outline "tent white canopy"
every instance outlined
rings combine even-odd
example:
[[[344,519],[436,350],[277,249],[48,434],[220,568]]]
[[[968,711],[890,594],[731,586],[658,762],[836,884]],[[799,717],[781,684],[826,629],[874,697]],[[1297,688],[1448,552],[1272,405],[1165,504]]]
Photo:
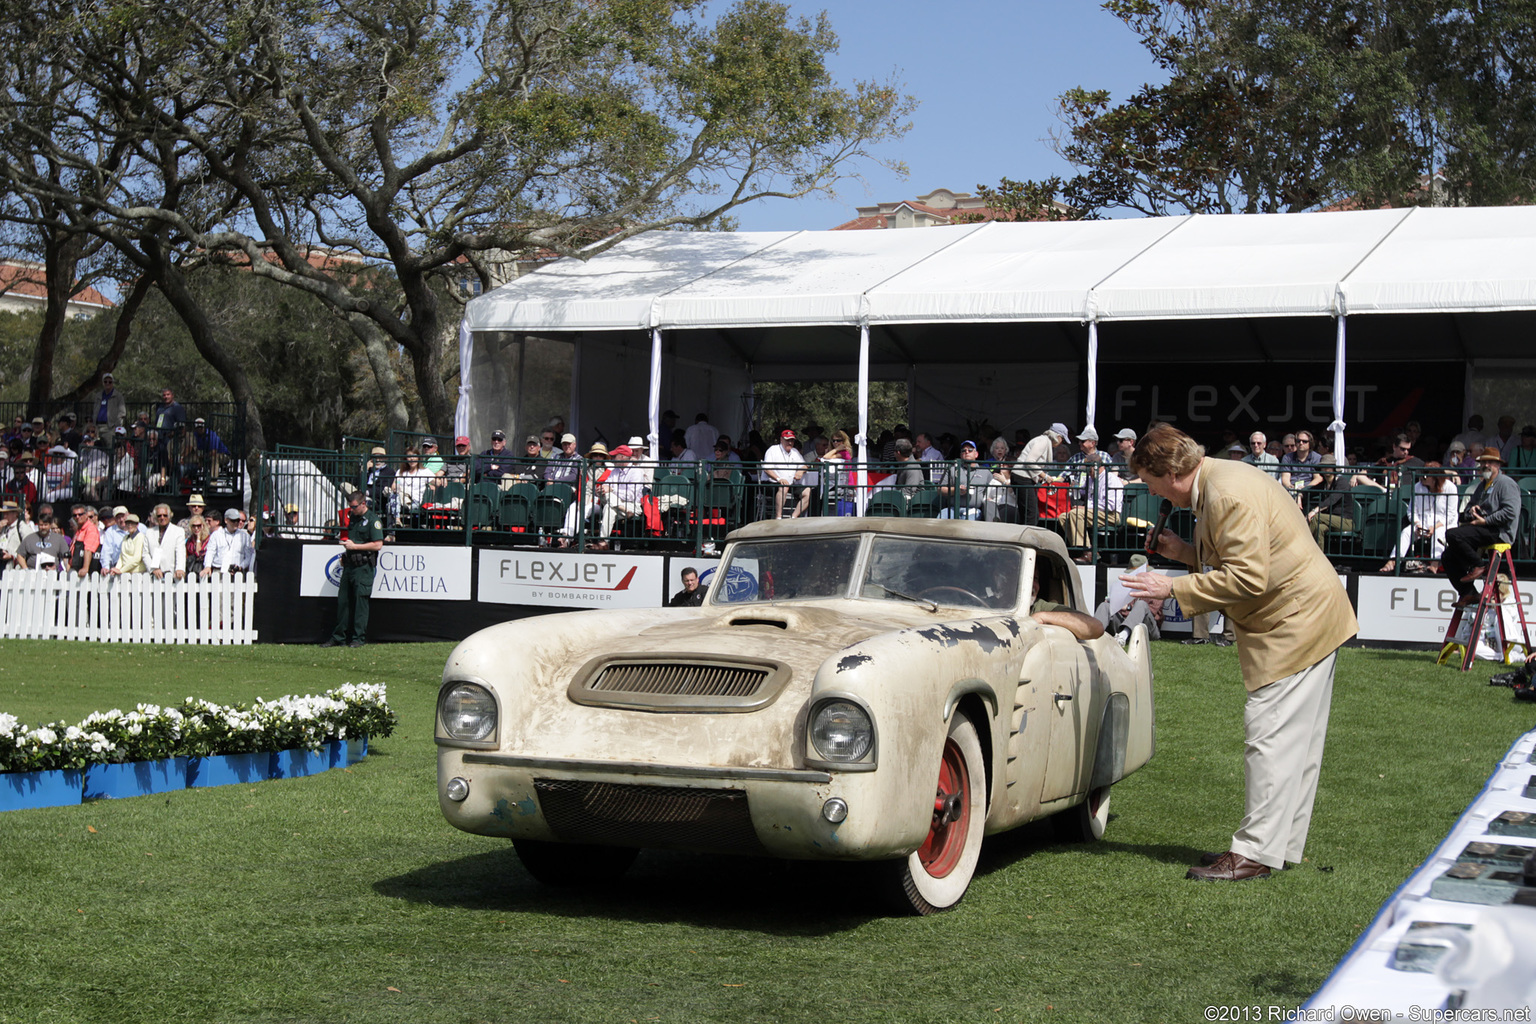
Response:
[[[631,239],[587,261],[564,259],[473,300],[466,309],[464,367],[474,363],[474,336],[487,333],[612,335],[649,331],[652,352],[649,418],[654,444],[664,334],[672,338],[674,357],[749,369],[858,364],[860,383],[867,383],[872,367],[972,361],[1028,362],[1068,355],[1088,361],[1087,423],[1093,424],[1099,324],[1243,319],[1336,317],[1335,403],[1342,403],[1346,314],[1456,315],[1536,310],[1536,207],[1464,209],[1430,208],[1245,216],[1206,216],[1066,223],[988,223],[931,230],[891,231],[651,234]],[[1516,333],[1504,322],[1473,326],[1458,322],[1453,332],[1459,353],[1492,352],[1528,351],[1529,323],[1522,320]],[[1255,329],[1229,343],[1256,347],[1253,358],[1265,358],[1263,330]],[[467,385],[460,404],[460,430],[466,429],[473,393]],[[1342,448],[1342,405],[1335,408],[1336,447]],[[1413,342],[1399,336],[1397,353],[1412,358]],[[981,328],[988,324],[1010,326],[1006,335]],[[1088,327],[1087,347],[1081,345],[1078,323]],[[960,335],[950,328],[960,323],[977,327]],[[1439,337],[1420,342],[1431,349],[1444,343]]]

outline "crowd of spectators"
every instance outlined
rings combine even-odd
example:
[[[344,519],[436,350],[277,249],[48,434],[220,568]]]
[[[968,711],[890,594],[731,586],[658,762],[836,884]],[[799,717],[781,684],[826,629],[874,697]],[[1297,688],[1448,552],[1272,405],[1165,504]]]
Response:
[[[655,454],[639,436],[611,448],[597,441],[582,451],[560,417],[512,447],[499,429],[479,451],[468,435],[455,438],[454,455],[441,457],[432,438],[391,459],[380,446],[367,459],[359,485],[367,489],[393,528],[422,522],[413,512],[431,504],[446,484],[571,488],[563,527],[549,542],[565,547],[582,526],[601,550],[632,520],[655,534],[675,497],[657,484],[669,474],[733,483],[742,494],[740,520],[852,513],[862,469],[864,496],[898,491],[913,514],[1047,525],[1060,530],[1078,561],[1128,558],[1133,545],[1104,541],[1119,527],[1122,541],[1145,523],[1127,521],[1126,486],[1136,481],[1127,463],[1143,428],[1117,424],[1104,442],[1092,424],[1076,431],[1058,421],[1039,431],[1015,430],[1011,438],[983,424],[972,438],[893,426],[869,441],[869,463],[857,467],[857,449],[850,432],[811,423],[800,429],[784,422],[736,441],[720,433],[702,412],[686,430],[670,410],[661,419],[663,443]],[[1515,431],[1513,416],[1502,417],[1495,433],[1483,433],[1481,418],[1473,416],[1464,431],[1444,443],[1411,420],[1384,438],[1349,438],[1343,465],[1336,464],[1331,433],[1305,428],[1276,433],[1222,430],[1202,439],[1210,456],[1251,462],[1291,491],[1320,547],[1358,530],[1356,490],[1411,491],[1400,544],[1382,569],[1390,571],[1417,546],[1432,556],[1409,567],[1431,571],[1438,563],[1462,487],[1476,481],[1478,455],[1495,450],[1515,472],[1536,468],[1536,425]]]
[[[177,581],[192,577],[206,579],[216,575],[243,576],[254,571],[255,551],[253,536],[256,524],[240,508],[228,508],[222,516],[205,515],[206,504],[202,494],[190,494],[186,503],[187,515],[177,523],[171,504],[160,502],[153,507],[147,523],[125,506],[41,502],[31,511],[8,494],[0,498],[0,573],[18,569],[43,570],[80,577],[143,574],[153,579]]]
[[[98,390],[83,403],[84,415],[72,410],[61,411],[50,424],[44,417],[16,414],[0,434],[0,491],[35,516],[40,505],[81,501],[95,505],[116,500],[181,495],[209,487],[229,470],[232,454],[224,439],[200,416],[191,419],[170,388],[162,389],[160,402],[128,419],[127,406],[109,373]]]

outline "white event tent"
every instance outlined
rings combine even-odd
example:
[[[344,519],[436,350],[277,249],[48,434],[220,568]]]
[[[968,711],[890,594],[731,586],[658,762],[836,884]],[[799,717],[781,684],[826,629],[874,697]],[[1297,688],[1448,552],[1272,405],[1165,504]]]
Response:
[[[860,384],[860,445],[867,430],[867,385],[872,376],[941,387],[954,367],[968,368],[949,385],[966,388],[981,365],[1007,390],[1055,388],[1084,400],[1085,423],[1095,424],[1099,362],[1108,351],[1125,361],[1260,361],[1300,356],[1333,361],[1334,446],[1342,458],[1346,366],[1362,360],[1531,358],[1536,307],[1536,208],[1423,208],[1270,215],[1203,216],[1057,223],[990,223],[915,230],[646,234],[586,260],[562,259],[469,302],[462,326],[458,433],[487,432],[527,388],[513,377],[535,367],[531,357],[511,364],[495,354],[532,337],[573,344],[569,370],[571,419],[633,399],[647,370],[644,419],[654,446],[665,388],[720,405],[758,380],[857,379]]]

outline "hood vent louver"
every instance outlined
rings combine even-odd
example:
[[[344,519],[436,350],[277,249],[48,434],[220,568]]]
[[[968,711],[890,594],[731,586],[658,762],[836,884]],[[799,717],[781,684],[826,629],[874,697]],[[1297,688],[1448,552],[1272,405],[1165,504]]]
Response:
[[[573,702],[584,705],[659,712],[752,712],[772,703],[791,676],[789,666],[776,662],[716,655],[694,658],[631,656],[603,655],[580,668],[567,692]]]

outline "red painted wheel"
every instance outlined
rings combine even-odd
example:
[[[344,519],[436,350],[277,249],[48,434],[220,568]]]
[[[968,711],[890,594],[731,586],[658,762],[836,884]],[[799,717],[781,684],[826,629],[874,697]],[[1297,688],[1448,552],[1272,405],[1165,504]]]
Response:
[[[917,852],[917,857],[928,874],[936,878],[947,877],[961,860],[972,810],[969,800],[969,770],[958,745],[953,738],[947,738],[941,762],[932,823],[928,837]]]
[[[951,722],[939,762],[930,830],[922,845],[903,860],[890,865],[895,883],[887,890],[895,905],[902,911],[925,915],[949,909],[959,903],[969,886],[978,862],[985,824],[987,803],[984,758],[976,728],[966,716],[957,713]]]

